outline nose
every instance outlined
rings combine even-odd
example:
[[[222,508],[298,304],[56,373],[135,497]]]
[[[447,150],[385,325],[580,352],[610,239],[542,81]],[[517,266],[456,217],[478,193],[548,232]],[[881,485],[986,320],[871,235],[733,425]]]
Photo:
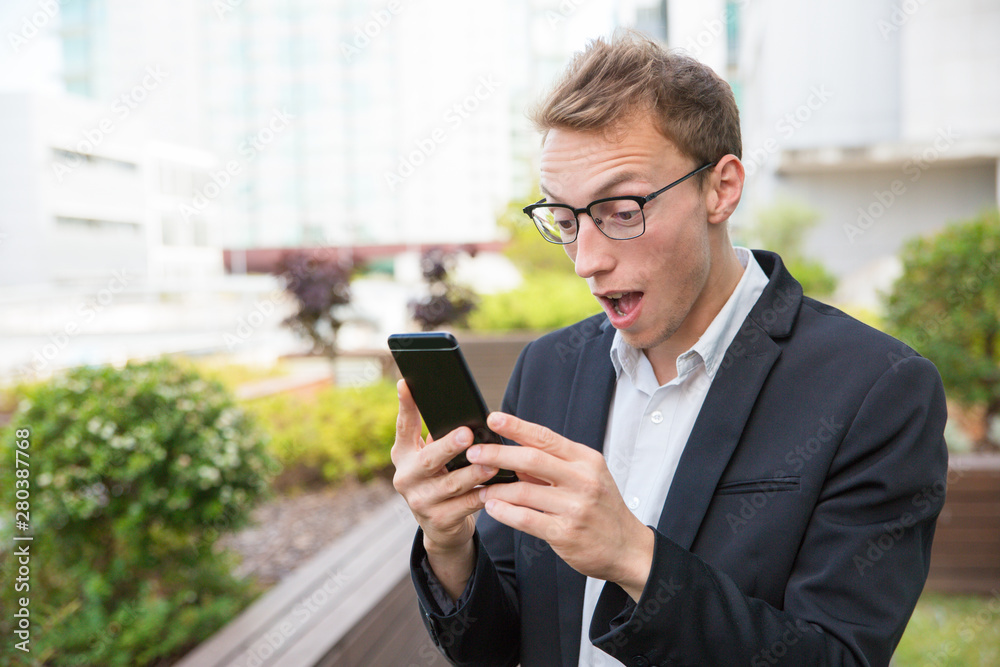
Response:
[[[615,257],[612,251],[614,241],[606,237],[588,215],[580,213],[578,235],[574,242],[566,246],[567,252],[574,262],[576,275],[586,279],[611,270],[615,264]]]

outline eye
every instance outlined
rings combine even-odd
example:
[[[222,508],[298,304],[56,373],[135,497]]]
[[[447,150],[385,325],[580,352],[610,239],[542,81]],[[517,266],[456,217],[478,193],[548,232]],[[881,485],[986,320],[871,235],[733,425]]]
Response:
[[[575,227],[576,223],[575,218],[566,218],[562,219],[556,219],[555,222],[558,227],[563,231],[567,231],[571,230]]]
[[[543,206],[533,210],[532,215],[543,234],[553,239],[559,239],[574,235],[577,227],[577,221],[572,211],[563,207],[549,207]]]
[[[614,200],[603,202],[592,209],[595,220],[599,224],[607,224],[616,226],[627,227],[642,223],[642,215],[640,207],[634,200]]]

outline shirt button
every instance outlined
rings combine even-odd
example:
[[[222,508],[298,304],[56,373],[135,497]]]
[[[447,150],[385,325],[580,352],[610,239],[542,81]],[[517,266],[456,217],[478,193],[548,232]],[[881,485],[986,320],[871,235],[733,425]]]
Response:
[[[660,424],[663,420],[663,416],[662,412],[657,410],[651,414],[651,421],[655,424]]]
[[[635,510],[640,506],[640,501],[638,497],[633,497],[628,503],[628,508],[631,510]]]

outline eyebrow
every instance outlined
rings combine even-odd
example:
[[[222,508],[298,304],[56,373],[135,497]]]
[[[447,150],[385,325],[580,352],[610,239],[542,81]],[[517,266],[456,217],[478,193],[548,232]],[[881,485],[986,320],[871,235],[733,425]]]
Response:
[[[623,183],[635,180],[639,180],[641,177],[637,172],[631,171],[622,171],[614,175],[603,183],[596,191],[596,195],[595,200],[607,196],[607,192],[613,188]],[[540,188],[541,192],[550,203],[558,203],[558,198],[553,196],[544,186],[540,184]]]

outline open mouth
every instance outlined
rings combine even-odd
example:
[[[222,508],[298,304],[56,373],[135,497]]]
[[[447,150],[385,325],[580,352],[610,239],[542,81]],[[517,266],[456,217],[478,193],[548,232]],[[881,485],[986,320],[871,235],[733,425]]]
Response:
[[[643,294],[642,292],[620,292],[604,295],[602,298],[608,301],[612,309],[617,314],[623,317],[629,315],[641,301]]]

